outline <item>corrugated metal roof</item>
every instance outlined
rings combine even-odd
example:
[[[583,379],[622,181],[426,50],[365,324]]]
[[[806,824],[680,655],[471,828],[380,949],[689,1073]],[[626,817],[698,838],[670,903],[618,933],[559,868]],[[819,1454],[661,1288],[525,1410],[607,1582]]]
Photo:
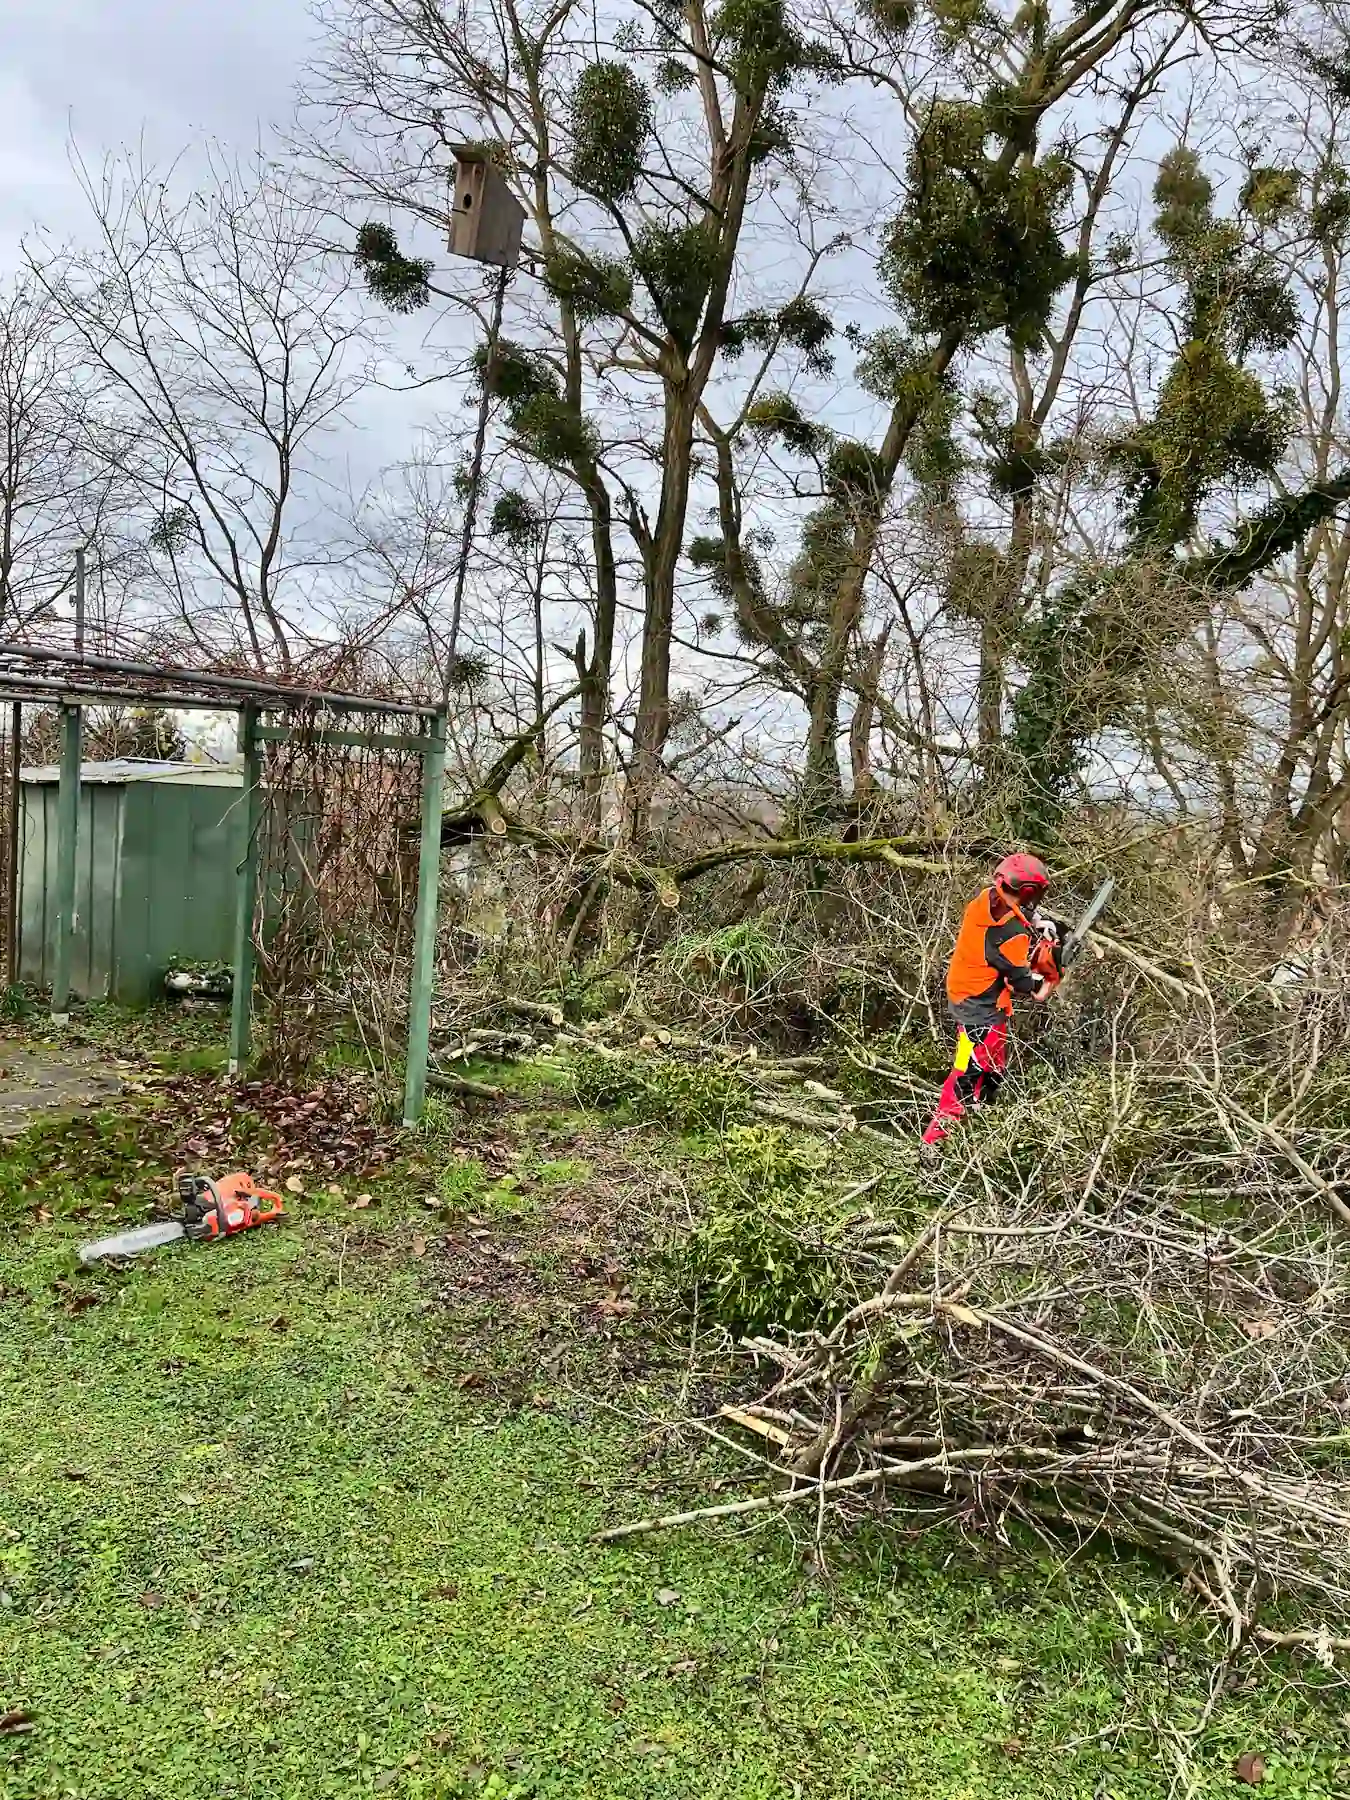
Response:
[[[147,759],[121,758],[81,764],[80,777],[82,784],[127,784],[137,782],[172,782],[185,785],[242,786],[242,770],[228,765]],[[20,773],[21,782],[34,785],[59,782],[59,764],[22,769]]]

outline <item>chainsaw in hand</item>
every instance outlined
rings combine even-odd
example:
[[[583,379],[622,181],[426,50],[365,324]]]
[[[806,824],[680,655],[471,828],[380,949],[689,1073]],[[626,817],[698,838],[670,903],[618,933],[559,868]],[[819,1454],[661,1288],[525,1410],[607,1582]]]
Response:
[[[1062,939],[1053,922],[1045,921],[1041,928],[1041,936],[1032,951],[1030,959],[1032,969],[1050,989],[1055,986],[1085,947],[1088,933],[1106,908],[1114,889],[1114,880],[1108,877],[1099,888],[1075,926]]]

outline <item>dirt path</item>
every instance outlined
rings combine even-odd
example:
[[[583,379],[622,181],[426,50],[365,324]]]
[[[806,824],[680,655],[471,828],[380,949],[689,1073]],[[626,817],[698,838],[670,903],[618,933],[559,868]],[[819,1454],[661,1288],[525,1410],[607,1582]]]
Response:
[[[124,1090],[128,1071],[109,1062],[93,1050],[25,1045],[0,1038],[0,1139],[17,1135],[37,1118],[74,1113],[87,1107],[107,1104]]]

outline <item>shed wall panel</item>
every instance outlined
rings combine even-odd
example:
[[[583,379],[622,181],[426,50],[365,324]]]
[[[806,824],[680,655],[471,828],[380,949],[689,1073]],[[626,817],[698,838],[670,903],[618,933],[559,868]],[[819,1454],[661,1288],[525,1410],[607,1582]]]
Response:
[[[242,857],[243,810],[237,785],[149,781],[82,783],[76,855],[76,898],[71,991],[84,1001],[111,997],[129,1004],[156,997],[169,963],[180,958],[227,962],[232,954],[235,872]],[[50,987],[54,963],[57,784],[25,783],[21,808],[20,975],[24,981]]]

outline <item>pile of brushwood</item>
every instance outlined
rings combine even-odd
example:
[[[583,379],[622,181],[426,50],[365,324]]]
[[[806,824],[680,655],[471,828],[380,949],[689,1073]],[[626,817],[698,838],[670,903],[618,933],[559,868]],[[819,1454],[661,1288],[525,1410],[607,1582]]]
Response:
[[[775,1126],[734,1126],[727,1135],[725,1164],[681,1253],[686,1289],[749,1359],[716,1426],[783,1473],[741,1500],[614,1528],[616,1538],[707,1517],[800,1507],[819,1533],[833,1517],[918,1497],[980,1532],[1004,1532],[1012,1519],[1064,1546],[1105,1538],[1169,1559],[1224,1620],[1233,1640],[1306,1647],[1327,1664],[1350,1649],[1350,1238],[1350,1056],[1321,1055],[1282,1094],[1270,1092],[1270,1072],[1202,1056],[1199,1045],[1173,1063],[1117,1064],[1037,1081],[1003,1109],[967,1120],[935,1172],[899,1155],[841,1194],[829,1159]]]

